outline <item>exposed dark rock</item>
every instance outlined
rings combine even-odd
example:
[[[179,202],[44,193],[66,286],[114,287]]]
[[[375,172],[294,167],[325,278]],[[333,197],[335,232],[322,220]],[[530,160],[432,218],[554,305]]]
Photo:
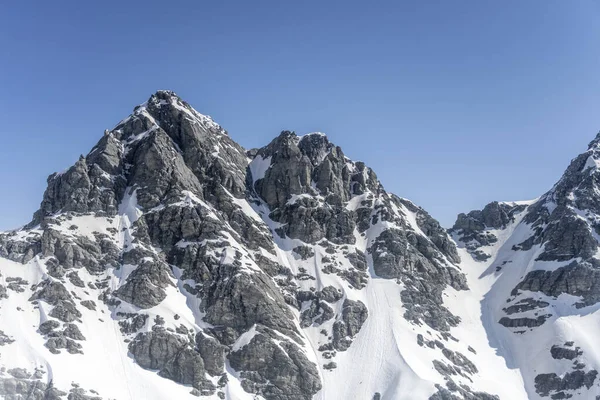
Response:
[[[81,388],[77,387],[71,389],[67,397],[67,400],[102,400],[102,398],[98,396],[91,395],[87,395],[85,390]]]
[[[297,330],[291,319],[291,314],[281,294],[266,275],[257,273],[251,275],[244,273],[235,274],[235,269],[228,273],[224,268],[223,273],[231,277],[230,279],[217,281],[207,297],[205,321],[217,326],[230,327],[241,333],[246,331],[256,324],[260,324],[292,336],[297,336]]]
[[[557,297],[563,293],[569,294],[575,296],[581,296],[583,300],[575,305],[578,307],[582,307],[597,303],[600,299],[600,262],[592,258],[589,262],[580,262],[574,261],[568,265],[552,271],[537,270],[529,272],[513,291],[513,295],[517,295],[519,291],[525,291],[540,292],[548,296]]]
[[[145,262],[139,266],[128,276],[126,284],[120,287],[115,293],[117,297],[143,309],[150,308],[159,304],[165,299],[166,295],[164,290],[167,286],[172,285],[170,270],[162,263]]]
[[[14,339],[6,334],[5,335],[4,331],[0,330],[0,346],[2,346],[13,343],[14,341]]]
[[[81,318],[82,316],[81,312],[76,308],[75,304],[71,301],[67,301],[59,300],[58,302],[49,313],[50,316],[58,319],[64,322],[72,322],[77,320]]]
[[[368,311],[365,305],[359,301],[354,301],[346,299],[343,304],[341,319],[333,324],[333,340],[332,342],[335,349],[339,351],[344,351],[348,349],[352,341],[351,339],[358,333],[368,316]]]
[[[442,348],[442,354],[456,366],[466,373],[473,374],[477,373],[478,371],[477,367],[466,357],[462,353],[452,351],[446,348]]]
[[[85,287],[85,284],[81,279],[76,271],[73,271],[66,275],[71,283],[76,286],[81,287]]]
[[[325,303],[316,299],[311,302],[310,306],[301,313],[300,318],[300,323],[301,327],[305,328],[314,325],[320,325],[326,321],[329,320],[335,316],[333,309]]]
[[[131,334],[135,333],[146,326],[146,323],[148,318],[148,314],[137,314],[134,313],[130,314],[119,315],[125,317],[125,319],[118,322],[120,327],[121,332],[124,334]]]
[[[549,302],[537,300],[530,298],[525,298],[514,304],[510,306],[503,309],[506,313],[506,314],[511,315],[515,313],[525,312],[539,308],[544,308],[549,306]]]
[[[356,268],[364,272],[367,268],[367,260],[365,254],[359,250],[358,249],[355,253],[351,253],[347,255],[347,257],[351,264]]]
[[[80,302],[81,305],[89,309],[90,310],[95,311],[96,309],[96,304],[94,301],[90,300],[85,300]]]
[[[25,291],[24,287],[28,285],[28,281],[25,280],[19,277],[7,277],[6,279],[7,285],[6,287],[10,290],[14,291],[18,293],[21,293]]]
[[[66,324],[65,328],[63,331],[63,335],[68,338],[75,340],[81,340],[79,341],[85,340],[85,338],[79,329],[76,324],[68,323],[70,324]]]
[[[505,229],[507,225],[515,220],[515,216],[526,209],[527,205],[518,205],[495,202],[487,204],[482,210],[474,210],[466,214],[463,213],[459,214],[455,223],[450,232],[455,233],[475,260],[480,261],[487,261],[491,256],[480,249],[480,247],[492,245],[498,241],[497,237],[488,230]]]
[[[222,374],[224,370],[225,362],[225,355],[226,347],[222,345],[215,339],[200,332],[196,336],[196,344],[198,351],[203,359],[205,368],[210,375],[215,376]]]
[[[560,377],[554,373],[540,374],[535,377],[535,385],[536,391],[539,395],[544,397],[549,395],[554,392],[558,392],[566,390],[575,390],[583,388],[584,386],[588,389],[590,389],[594,383],[598,374],[597,371],[593,370],[586,372],[580,370],[569,372],[562,377]]]
[[[40,333],[46,335],[48,334],[60,326],[60,323],[55,320],[50,319],[40,324],[39,329]]]
[[[71,354],[83,354],[82,345],[71,339],[66,337],[62,333],[53,337],[49,337],[45,345],[51,352],[56,354],[60,353],[60,349],[65,349]]]
[[[154,331],[152,332],[142,333],[138,334],[134,340],[128,345],[129,350],[138,365],[144,368],[158,370],[161,376],[183,384],[188,384],[199,390],[213,392],[215,388],[205,375],[204,363],[201,356],[190,344],[185,338],[162,331]]]
[[[423,322],[435,329],[448,330],[450,326],[456,326],[459,320],[455,317],[443,306],[442,293],[448,284],[458,290],[467,290],[466,277],[453,267],[448,266],[441,261],[439,253],[427,238],[409,231],[403,231],[390,229],[381,233],[369,249],[372,255],[374,271],[379,277],[403,279],[407,287],[402,293],[402,298],[406,308],[405,318],[417,324]]]
[[[561,347],[557,345],[553,345],[551,348],[551,354],[554,359],[564,359],[573,360],[579,356],[583,354],[579,347],[573,349],[569,348]]]
[[[301,259],[304,260],[314,256],[314,252],[312,248],[307,246],[299,246],[295,248],[294,247],[293,251],[300,256]]]
[[[23,368],[12,368],[7,371],[8,374],[17,379],[29,379],[31,375],[28,371]]]
[[[331,370],[337,368],[337,364],[333,361],[323,365],[323,368],[326,370]]]
[[[62,283],[55,281],[47,280],[40,283],[37,288],[39,289],[30,299],[30,301],[35,300],[45,300],[48,304],[56,306],[61,302],[72,302],[71,296],[67,290]]]
[[[329,303],[334,303],[338,301],[343,297],[343,293],[337,289],[332,286],[327,286],[322,289],[320,293],[320,298],[325,301]]]
[[[438,391],[428,398],[430,400],[500,400],[498,396],[483,392],[475,392],[468,390],[465,387],[456,385],[450,378],[446,383],[453,391],[447,389],[438,384],[435,385]],[[457,393],[458,394],[453,394],[452,391]]]
[[[550,315],[542,315],[535,318],[522,317],[518,318],[514,318],[502,317],[498,322],[502,325],[506,327],[515,328],[519,328],[523,327],[532,328],[540,326],[544,324],[544,323]]]
[[[321,389],[321,385],[318,372],[315,365],[309,361],[301,350],[295,345],[286,341],[281,342],[277,346],[268,336],[259,333],[255,335],[249,343],[238,351],[232,352],[229,357],[230,364],[237,371],[241,371],[242,386],[247,392],[259,394],[269,400],[282,400],[287,399],[310,400],[314,394]]]
[[[545,243],[544,251],[538,258],[538,260],[553,261],[566,261],[578,257],[585,259],[592,257],[597,252],[598,244],[588,228],[586,222],[576,215],[566,214],[555,222],[548,225],[544,232],[540,237],[540,241]]]

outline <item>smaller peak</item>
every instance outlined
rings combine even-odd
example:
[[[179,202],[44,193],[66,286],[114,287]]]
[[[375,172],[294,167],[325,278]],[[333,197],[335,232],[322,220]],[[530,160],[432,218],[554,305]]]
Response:
[[[151,95],[150,99],[155,98],[164,100],[168,100],[174,97],[176,98],[180,98],[174,91],[170,90],[158,90],[152,95]]]
[[[282,130],[278,138],[284,138],[297,137],[295,131],[286,130]]]
[[[159,107],[163,105],[172,105],[176,107],[179,105],[182,105],[190,109],[192,107],[186,102],[172,90],[158,90],[153,94],[151,95],[147,102],[142,105]]]
[[[588,144],[588,150],[590,150],[594,148],[599,148],[600,146],[600,132],[598,132],[594,139]]]
[[[309,146],[312,147],[325,148],[329,148],[334,145],[330,142],[328,137],[324,133],[320,132],[314,132],[299,136],[298,137],[298,145],[301,147],[305,147]]]
[[[320,137],[327,138],[327,136],[325,133],[321,132],[312,132],[304,135],[299,136],[300,139],[315,137]]]

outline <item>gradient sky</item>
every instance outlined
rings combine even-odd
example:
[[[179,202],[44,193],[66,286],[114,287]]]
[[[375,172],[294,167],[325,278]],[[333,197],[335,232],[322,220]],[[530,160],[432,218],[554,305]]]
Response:
[[[40,202],[48,174],[65,169],[90,150],[106,128],[111,128],[158,89],[173,89],[200,112],[214,117],[236,141],[249,148],[265,145],[284,128],[300,133],[323,131],[353,159],[362,160],[374,169],[387,189],[422,206],[446,226],[451,226],[457,213],[481,207],[491,200],[519,200],[537,197],[550,188],[568,164],[600,130],[600,2],[579,0],[375,2],[351,1],[118,1],[59,1],[16,1],[3,4],[0,19],[0,229],[13,228],[28,222]]]

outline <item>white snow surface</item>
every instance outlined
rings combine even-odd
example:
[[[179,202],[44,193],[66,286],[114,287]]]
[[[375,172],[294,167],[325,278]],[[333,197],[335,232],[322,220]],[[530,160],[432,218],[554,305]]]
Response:
[[[250,162],[249,166],[254,184],[259,180],[264,178],[266,171],[270,168],[271,164],[271,157],[264,158],[260,155],[258,155]]]

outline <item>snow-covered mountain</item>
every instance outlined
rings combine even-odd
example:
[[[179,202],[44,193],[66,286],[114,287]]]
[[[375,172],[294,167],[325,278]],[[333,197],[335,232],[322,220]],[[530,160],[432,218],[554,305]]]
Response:
[[[51,175],[39,210],[23,229],[0,234],[0,397],[8,399],[259,399],[275,400],[334,399],[482,399],[593,398],[600,393],[593,337],[600,329],[594,313],[600,297],[597,252],[600,229],[599,138],[584,154],[575,159],[559,183],[538,201],[517,203],[492,203],[483,210],[460,215],[450,235],[423,208],[385,191],[374,172],[363,163],[351,160],[321,132],[300,136],[286,130],[262,149],[245,150],[231,139],[225,130],[169,91],[158,91],[100,139],[97,145],[65,172]]]
[[[596,342],[600,327],[600,196],[600,133],[585,151],[573,160],[561,178],[552,189],[538,199],[526,202],[488,204],[483,210],[459,215],[452,232],[459,245],[477,260],[478,281],[486,293],[481,304],[483,312],[482,321],[488,333],[490,344],[506,361],[507,367],[520,371],[529,399],[536,399],[600,399],[600,381],[597,377],[600,366],[600,349]]]

